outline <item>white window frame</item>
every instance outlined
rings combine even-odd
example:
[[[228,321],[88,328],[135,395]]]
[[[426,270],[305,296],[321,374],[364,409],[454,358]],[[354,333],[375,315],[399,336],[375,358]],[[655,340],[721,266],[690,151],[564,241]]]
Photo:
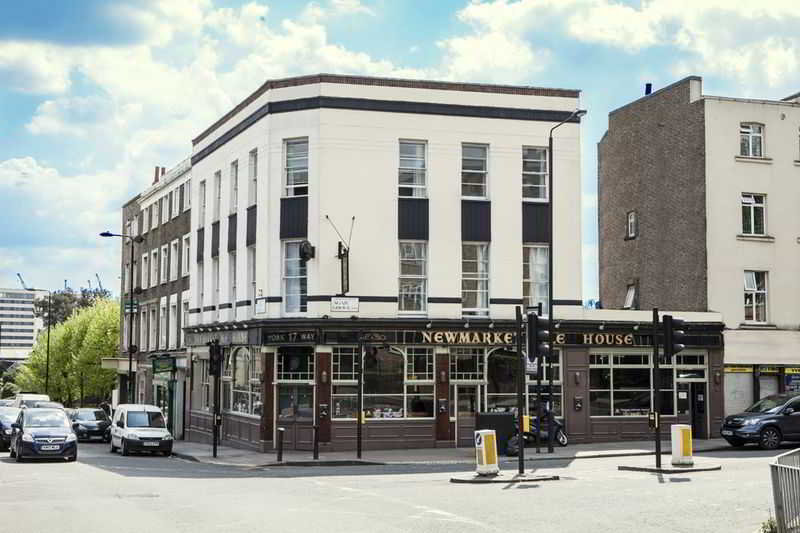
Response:
[[[180,340],[179,347],[186,347],[186,340],[185,335],[183,330],[189,326],[189,312],[190,304],[189,300],[185,299],[182,301],[181,314],[181,327],[179,331]]]
[[[158,249],[151,250],[150,263],[150,287],[156,287],[159,283],[159,274],[158,270],[159,266],[159,253]]]
[[[250,300],[250,317],[252,317],[255,311],[256,305],[256,258],[256,245],[247,246],[247,274],[249,286],[248,287],[248,296]]]
[[[428,144],[426,140],[400,139],[398,143],[398,197],[406,197],[423,198],[427,197],[427,174]],[[403,155],[403,145],[422,146],[422,156],[421,157]],[[405,173],[413,173],[415,177],[414,183],[403,183],[401,177]],[[408,165],[404,165],[404,161],[407,163],[411,161],[420,161],[421,158],[421,166]],[[412,194],[401,194],[402,189],[408,189]],[[421,183],[417,183],[417,179],[421,176]]]
[[[490,312],[490,271],[491,265],[489,243],[485,242],[462,242],[462,317],[488,317]],[[481,259],[476,259],[477,272],[473,273],[468,273],[464,272],[463,267],[464,260],[463,253],[464,246],[472,246],[476,247],[477,255],[480,256],[479,248],[485,248],[485,261],[486,266],[484,275],[480,271]],[[487,303],[485,308],[472,308],[464,307],[463,301],[465,292],[486,293],[485,302]],[[470,290],[466,291],[463,287],[463,282],[467,280],[474,280],[485,283],[485,291],[480,289],[474,291]]]
[[[157,307],[154,305],[150,307],[149,330],[150,335],[149,340],[148,346],[150,351],[158,350],[157,339],[158,341],[157,332],[158,319],[157,312]]]
[[[429,271],[428,262],[428,242],[416,240],[399,240],[398,255],[398,313],[405,315],[423,315],[427,314],[428,308],[428,275]],[[406,293],[403,289],[404,283],[413,282],[417,283],[421,281],[422,285],[421,298],[421,309],[403,309],[404,294],[411,294],[412,296],[416,293]],[[423,268],[423,274],[411,274],[403,273],[403,261],[412,261],[421,264]],[[414,250],[414,256],[404,257],[404,248]],[[422,250],[423,257],[417,257],[417,251]]]
[[[212,258],[212,306],[214,307],[213,314],[213,321],[218,323],[219,319],[220,287],[220,264],[219,257]]]
[[[289,247],[297,245],[299,254],[299,246],[302,240],[286,240],[282,242],[282,258],[281,271],[283,312],[285,316],[304,316],[308,311],[307,291],[308,287],[308,269],[307,265],[302,265],[303,261],[299,258],[298,260],[305,271],[305,275],[287,276],[287,256]],[[288,284],[295,279],[299,280],[302,287],[302,280],[306,279],[306,310],[302,309],[303,305],[302,301],[303,293],[301,289],[300,295],[301,301],[297,310],[287,308],[289,304],[288,293]]]
[[[543,312],[546,314],[549,307],[549,263],[550,257],[548,244],[523,244],[523,296],[527,294],[527,300],[524,304],[528,307],[536,307],[541,300]],[[540,255],[538,252],[544,250],[547,260],[544,266],[545,276],[545,280],[535,279],[533,267],[538,264],[531,259]],[[544,284],[544,293],[543,298],[536,286]]]
[[[161,225],[165,224],[170,221],[169,210],[170,204],[169,197],[168,193],[161,198],[159,200],[161,215]]]
[[[159,318],[159,342],[158,349],[167,349],[167,307],[164,303],[159,306],[160,311]]]
[[[637,212],[634,210],[627,212],[626,223],[626,237],[629,239],[633,239],[637,237],[638,233],[638,219]]]
[[[549,164],[548,149],[545,147],[531,146],[523,146],[521,163],[522,165],[522,197],[525,202],[544,203],[549,202],[550,187],[549,180]],[[526,162],[537,162],[542,163],[542,170],[537,171],[533,170],[525,170]],[[543,159],[526,158],[526,151],[540,151],[543,155]],[[526,195],[526,190],[532,190],[537,191],[543,188],[544,192],[544,197],[530,196]],[[543,187],[535,184],[526,184],[526,178],[533,179],[538,177],[542,178],[543,183]]]
[[[207,195],[206,186],[206,180],[202,180],[199,184],[198,192],[199,196],[199,206],[200,208],[198,216],[199,223],[198,226],[203,227],[206,221]]]
[[[235,250],[228,253],[228,261],[229,273],[228,277],[229,285],[229,301],[235,307],[235,303],[237,299],[236,289],[237,281],[237,254]]]
[[[230,202],[230,213],[233,214],[237,212],[238,208],[238,160],[234,160],[230,165],[230,187],[231,191]]]
[[[178,345],[178,334],[179,328],[177,310],[177,303],[173,301],[169,306],[170,310],[169,319],[171,336],[170,334],[168,341],[169,349],[176,349]],[[178,295],[173,295],[174,300]]]
[[[181,187],[176,187],[172,192],[172,201],[171,218],[177,218],[180,214],[180,193]]]
[[[309,170],[310,164],[310,145],[308,137],[300,137],[298,138],[284,139],[283,144],[283,171],[284,197],[309,196],[310,175]],[[302,169],[305,168],[306,176],[306,180],[305,184],[289,184],[289,145],[306,143],[306,156],[305,154],[306,163],[305,167],[293,167],[291,172],[302,172]],[[305,188],[307,192],[295,194],[295,190]],[[293,160],[302,160],[302,157],[294,157]]]
[[[190,210],[191,205],[191,178],[184,183],[184,211]]]
[[[132,236],[135,237],[139,235],[139,214],[135,214],[133,218],[132,232]]]
[[[205,287],[204,282],[204,263],[201,261],[197,263],[197,279],[196,281],[198,289],[198,307],[200,310],[200,318],[199,322],[203,322],[204,295],[205,295],[204,290]]]
[[[768,295],[769,287],[769,280],[768,271],[750,270],[744,270],[744,300],[745,308],[751,307],[753,319],[747,321],[745,313],[745,323],[767,323],[769,319],[769,299]],[[763,294],[764,300],[764,315],[763,320],[758,320],[757,315],[757,306],[756,301],[757,295]],[[759,274],[763,276],[763,289],[758,289],[758,278]],[[747,303],[748,296],[751,296],[751,303]]]
[[[489,182],[488,184],[489,175],[488,171],[489,167],[489,145],[482,143],[462,143],[461,148],[461,177],[460,181],[461,187],[461,197],[468,199],[478,199],[485,200],[489,198]],[[485,150],[485,171],[465,170],[464,165],[464,159],[477,159],[475,158],[465,158],[465,148],[481,148]],[[479,175],[483,174],[483,195],[470,195],[464,194],[464,189],[465,185],[473,186],[476,184],[464,184],[464,173]]]
[[[765,146],[764,139],[765,127],[763,124],[755,122],[745,122],[740,124],[740,157],[765,158]],[[756,153],[756,140],[758,140],[758,146],[760,149],[760,153]]]
[[[148,351],[148,341],[149,329],[147,328],[148,310],[147,308],[143,306],[140,313],[139,333],[140,341],[140,345],[139,347],[140,351]]]
[[[219,170],[214,173],[214,193],[212,209],[212,222],[218,221],[220,219],[221,201],[222,178],[222,174],[220,170]]]
[[[151,229],[154,229],[159,226],[160,222],[160,217],[159,200],[157,199],[151,204],[152,214],[152,224]]]
[[[169,278],[168,276],[169,260],[169,245],[164,244],[160,250],[161,255],[160,260],[160,284],[164,284],[168,282]]]
[[[766,195],[755,193],[741,193],[742,220],[742,235],[757,236],[767,236],[767,230]],[[763,231],[759,233],[755,231],[756,225],[756,211],[761,210],[762,227]],[[750,229],[749,233],[745,228],[745,220],[749,218]]]
[[[626,295],[623,307],[625,309],[633,309],[636,299],[636,288],[637,290],[636,284],[628,284]]]
[[[256,205],[257,203],[258,164],[258,148],[254,148],[249,152],[248,159],[248,206]]]
[[[180,253],[179,239],[174,239],[170,244],[170,264],[169,281],[175,281],[178,279],[178,275],[179,269],[178,269]]]
[[[184,235],[182,240],[183,246],[183,251],[182,258],[183,256],[182,275],[184,277],[189,276],[190,271],[191,259],[191,234]]]

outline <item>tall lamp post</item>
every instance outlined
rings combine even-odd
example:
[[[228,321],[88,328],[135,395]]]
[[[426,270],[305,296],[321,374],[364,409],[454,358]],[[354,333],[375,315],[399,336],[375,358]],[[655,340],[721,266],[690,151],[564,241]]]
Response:
[[[49,394],[49,370],[50,348],[50,328],[52,319],[51,308],[52,292],[48,289],[42,289],[30,288],[26,286],[20,273],[16,273],[25,291],[38,292],[48,291],[47,328],[47,337],[46,360],[45,392],[45,394]]]
[[[548,178],[550,207],[549,212],[549,258],[548,317],[550,321],[550,336],[549,340],[550,350],[548,357],[549,386],[548,391],[548,408],[551,412],[548,415],[548,452],[553,453],[553,432],[549,421],[552,416],[552,385],[552,352],[554,345],[555,325],[553,313],[554,289],[554,261],[555,257],[554,250],[554,219],[555,203],[553,171],[553,131],[563,124],[586,114],[586,110],[576,109],[566,118],[551,128],[549,133],[548,150]]]
[[[129,240],[130,244],[130,260],[129,285],[130,289],[129,294],[130,311],[129,316],[128,341],[128,403],[134,403],[134,390],[132,372],[132,358],[134,353],[137,349],[133,343],[133,319],[134,315],[133,308],[133,300],[134,288],[133,288],[135,256],[134,249],[134,243],[140,243],[144,241],[143,237],[139,236],[133,237],[126,234],[117,234],[107,231],[100,233],[101,237],[118,237]],[[123,301],[123,309],[125,309],[124,299]]]

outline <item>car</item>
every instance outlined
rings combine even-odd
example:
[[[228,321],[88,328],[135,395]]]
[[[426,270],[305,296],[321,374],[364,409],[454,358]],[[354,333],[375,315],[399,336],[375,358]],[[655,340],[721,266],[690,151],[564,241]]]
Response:
[[[12,426],[12,431],[10,450],[10,456],[20,462],[26,459],[64,458],[68,461],[73,462],[77,459],[78,450],[77,437],[73,431],[70,421],[62,409],[31,408],[21,409],[16,421]]]
[[[46,401],[41,401],[34,403],[34,408],[53,408],[65,410],[64,406],[60,402]]]
[[[117,406],[111,426],[111,433],[110,452],[114,454],[118,449],[124,457],[132,452],[143,451],[158,453],[168,456],[172,454],[173,438],[166,426],[165,418],[159,407],[153,405],[139,404],[122,404]]]
[[[14,401],[12,405],[14,407],[21,408],[34,407],[36,403],[41,402],[50,402],[50,398],[47,394],[25,393],[20,393],[15,396]]]
[[[15,423],[19,414],[20,410],[19,408],[9,407],[0,407],[0,451],[8,450],[10,446],[11,436],[13,431],[11,425]]]
[[[793,441],[800,442],[800,392],[787,393],[770,395],[760,400],[743,412],[728,416],[724,420],[721,430],[721,436],[730,444],[735,447],[742,446],[747,443],[758,443],[762,449],[771,450],[778,448],[783,441]]]
[[[100,439],[106,443],[110,442],[110,434],[111,420],[105,412],[105,411],[99,408],[79,408],[72,411],[71,419],[73,428],[79,440],[85,440]]]
[[[0,407],[9,407],[13,406],[14,399],[0,399]]]

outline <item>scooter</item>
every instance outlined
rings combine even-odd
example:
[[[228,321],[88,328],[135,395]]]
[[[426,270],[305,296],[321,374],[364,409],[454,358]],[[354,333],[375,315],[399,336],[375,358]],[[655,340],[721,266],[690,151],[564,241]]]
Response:
[[[534,446],[536,441],[536,433],[538,430],[540,446],[546,447],[548,442],[549,435],[548,434],[549,427],[554,428],[554,440],[559,446],[564,447],[568,445],[568,437],[562,423],[547,414],[544,418],[548,422],[545,427],[540,429],[538,421],[535,417],[531,419],[532,425],[531,431],[524,432],[525,447]],[[515,424],[517,430],[517,434],[510,438],[507,447],[507,456],[516,456],[519,452],[519,431],[518,424]]]

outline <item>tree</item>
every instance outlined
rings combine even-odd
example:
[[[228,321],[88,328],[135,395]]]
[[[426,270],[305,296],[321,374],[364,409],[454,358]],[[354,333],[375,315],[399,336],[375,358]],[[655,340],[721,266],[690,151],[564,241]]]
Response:
[[[69,318],[75,310],[89,307],[99,300],[109,299],[111,295],[110,291],[98,288],[92,289],[81,288],[78,294],[70,288],[52,292],[50,307],[51,305],[52,322],[47,315],[48,311],[48,301],[46,297],[36,299],[34,303],[34,312],[36,316],[42,318],[45,327],[50,323],[51,325],[60,324]]]
[[[51,327],[49,375],[49,393],[52,398],[70,406],[77,400],[85,398],[104,399],[109,396],[116,379],[114,371],[101,369],[101,358],[112,356],[119,352],[119,338],[120,310],[118,302],[101,298],[88,307],[78,307],[69,318],[63,322]],[[47,369],[47,330],[41,332],[30,356],[15,377],[15,384],[22,390],[44,392]]]

